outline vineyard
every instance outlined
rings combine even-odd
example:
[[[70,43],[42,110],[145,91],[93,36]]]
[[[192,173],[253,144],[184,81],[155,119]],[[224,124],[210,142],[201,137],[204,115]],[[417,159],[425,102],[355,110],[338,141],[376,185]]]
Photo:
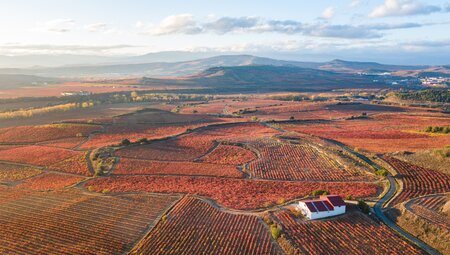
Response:
[[[314,190],[322,189],[341,196],[351,195],[355,198],[369,197],[377,195],[378,186],[372,183],[356,182],[349,183],[343,182],[291,182],[239,179],[204,177],[172,176],[116,176],[90,180],[84,184],[87,187],[91,186],[95,191],[100,192],[105,189],[115,192],[144,192],[196,194],[208,197],[225,207],[237,209],[251,209],[264,207],[273,205],[281,199],[289,200],[309,195]]]
[[[121,158],[114,171],[114,175],[139,174],[146,174],[169,175],[190,175],[226,177],[238,178],[242,178],[243,174],[237,170],[235,166],[231,165],[222,165],[206,163],[182,162],[173,162],[161,161],[145,160],[125,158]]]
[[[123,195],[111,197],[101,196],[91,196],[83,195],[77,192],[42,193],[40,192],[28,194],[24,197],[13,192],[4,191],[0,193],[0,224],[3,228],[0,232],[0,254],[123,254],[130,250],[134,244],[138,241],[148,228],[154,225],[160,215],[178,199],[176,196],[166,195]]]
[[[386,157],[384,158],[399,174],[398,178],[403,182],[403,188],[400,194],[394,198],[391,203],[394,205],[408,200],[415,197],[437,193],[450,192],[450,176],[443,173],[413,165],[392,157]]]
[[[254,216],[228,214],[217,209],[205,202],[191,197],[185,197],[179,202],[167,216],[167,218],[159,222],[146,238],[144,238],[133,250],[131,254],[244,254],[281,254],[271,237],[268,229],[261,220]]]
[[[355,148],[363,149],[367,151],[379,153],[386,153],[400,151],[417,151],[434,148],[440,148],[450,144],[450,136],[431,136],[421,131],[430,125],[443,125],[448,124],[448,119],[440,117],[428,116],[424,117],[418,116],[411,116],[401,113],[395,114],[388,114],[382,113],[366,119],[344,120],[313,122],[306,124],[282,124],[281,127],[286,130],[309,134],[335,140]]]
[[[28,146],[18,147],[2,150],[0,154],[0,160],[8,161],[12,162],[28,164],[40,166],[49,166],[66,159],[84,154],[84,152],[79,152],[55,147],[37,146],[31,145],[33,146]]]
[[[369,180],[369,177],[360,172],[349,172],[341,165],[336,161],[317,149],[307,144],[298,145],[281,142],[276,142],[272,140],[261,140],[256,143],[251,143],[260,153],[260,158],[248,164],[248,168],[251,172],[254,178],[285,180],[309,180],[330,181]]]
[[[406,203],[405,207],[409,210],[414,214],[420,217],[425,219],[434,224],[450,231],[450,221],[449,217],[440,212],[442,208],[449,199],[446,195],[434,195],[432,196],[422,197],[411,200]]]
[[[213,151],[203,157],[198,161],[203,162],[226,165],[241,165],[253,160],[257,158],[254,153],[241,147],[237,146],[223,145],[218,145]]]
[[[45,173],[29,179],[27,179],[15,187],[22,188],[42,191],[57,190],[62,189],[66,187],[77,183],[85,179],[82,177],[69,175],[54,173]]]
[[[33,143],[46,141],[65,138],[81,136],[87,136],[92,132],[100,130],[101,126],[86,124],[49,124],[51,125],[33,126],[27,126],[7,128],[0,129],[0,142],[7,143]]]
[[[41,173],[43,171],[39,171],[41,170],[35,168],[16,165],[13,165],[0,163],[0,183],[12,182],[17,181],[37,175]]]
[[[143,138],[152,139],[156,139],[178,134],[185,132],[189,128],[193,128],[196,126],[188,126],[190,125],[180,126],[174,125],[168,126],[158,125],[160,126],[150,125],[115,125],[108,127],[104,133],[99,133],[92,136],[87,142],[83,143],[80,147],[82,149],[92,149],[106,146],[119,144],[123,139],[127,139],[131,141],[136,141]]]
[[[243,124],[222,125],[206,128],[174,138],[166,140],[154,142],[148,145],[128,147],[118,151],[115,155],[122,157],[167,161],[192,161],[206,154],[216,143],[215,141],[220,141],[232,139],[247,139],[250,137],[255,137],[269,135],[276,133],[273,129],[265,127],[258,123],[241,123]]]
[[[362,255],[369,254],[425,254],[420,250],[408,243],[398,236],[386,226],[373,220],[359,212],[348,213],[344,216],[326,220],[314,221],[304,221],[295,219],[291,213],[287,211],[281,211],[274,214],[274,219],[282,226],[282,231],[288,239],[292,240],[297,249],[306,254],[358,254]]]
[[[75,174],[84,175],[88,176],[91,175],[86,158],[87,157],[86,153],[82,153],[73,157],[68,158],[57,163],[53,164],[48,167],[48,169],[56,171],[58,171]]]
[[[85,137],[77,137],[73,138],[64,138],[50,141],[41,143],[38,144],[41,145],[42,145],[50,147],[56,147],[61,148],[72,149],[83,143],[86,139]]]

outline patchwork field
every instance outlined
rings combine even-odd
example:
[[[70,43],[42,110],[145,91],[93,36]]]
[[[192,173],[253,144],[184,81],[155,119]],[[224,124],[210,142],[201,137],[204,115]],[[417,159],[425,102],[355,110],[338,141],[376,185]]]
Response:
[[[355,148],[377,153],[386,153],[400,151],[416,151],[434,148],[442,148],[450,143],[450,135],[443,135],[437,136],[424,132],[428,126],[438,126],[447,125],[450,121],[449,117],[436,116],[425,113],[416,113],[417,115],[406,113],[399,113],[395,114],[389,113],[378,113],[365,118],[360,119],[334,120],[336,121],[321,122],[282,124],[282,128],[287,130],[314,135],[338,141]]]
[[[391,203],[393,204],[400,203],[415,197],[437,193],[450,192],[450,176],[443,173],[428,169],[409,164],[405,162],[392,157],[385,157],[385,160],[400,174],[397,178],[401,180],[403,184],[403,187],[400,193]]]
[[[350,172],[346,170],[344,166],[339,163],[334,159],[328,156],[325,152],[321,151],[309,144],[292,144],[287,142],[279,141],[272,139],[266,139],[251,144],[260,154],[260,158],[248,164],[248,168],[251,173],[252,177],[264,179],[289,180],[306,180],[333,181],[370,180],[371,178],[365,174],[360,172]]]
[[[401,225],[410,221],[424,228],[418,237],[446,253],[447,249],[436,246],[449,235],[440,235],[442,229],[448,231],[448,196],[439,193],[450,192],[450,177],[446,171],[448,156],[446,146],[450,145],[450,134],[425,131],[430,126],[444,127],[449,125],[450,117],[436,109],[349,102],[339,102],[335,99],[324,100],[321,93],[306,93],[309,99],[305,101],[282,99],[282,95],[182,95],[178,98],[164,93],[151,102],[110,103],[83,109],[2,122],[0,132],[0,223],[4,231],[0,231],[0,254],[292,254],[351,254],[425,254],[421,250],[393,231],[374,214],[362,214],[383,196],[390,196],[387,172],[376,171],[378,166],[398,172],[397,178],[402,185],[393,187],[397,195],[383,212],[395,210],[393,219]],[[351,209],[341,216],[317,220],[307,220],[290,211],[299,200],[314,199],[324,192],[344,197]],[[423,238],[428,229],[439,238]],[[329,92],[348,96],[356,92]],[[436,155],[443,160],[432,161]],[[367,208],[359,200],[367,201]],[[195,99],[183,101],[182,97]]]
[[[368,254],[427,254],[405,241],[382,223],[378,222],[359,212],[348,213],[344,216],[338,217],[332,219],[315,221],[305,221],[297,219],[288,211],[281,211],[274,214],[274,220],[282,226],[283,232],[294,244],[299,251],[304,254],[359,254],[363,255]]]
[[[155,227],[133,250],[130,254],[200,254],[204,253],[213,254],[281,254],[280,250],[270,235],[269,230],[260,219],[254,216],[236,215],[220,211],[207,203],[198,199],[190,197],[185,197],[172,209],[165,219],[159,222]]]
[[[195,194],[211,198],[221,205],[229,208],[240,209],[255,209],[273,205],[282,199],[286,201],[310,195],[312,191],[321,189],[344,197],[350,195],[356,198],[372,197],[378,195],[379,187],[373,183],[357,182],[348,183],[344,182],[297,182],[269,181],[227,178],[172,176],[114,176],[116,177],[99,178],[90,180],[83,185],[98,192],[107,189],[115,193],[128,192],[146,192]]]
[[[171,195],[140,195],[98,196],[85,195],[75,191],[45,193],[37,192],[18,194],[18,191],[0,189],[0,222],[2,226],[0,233],[0,253],[5,254],[122,254],[130,250],[137,241],[146,233],[148,229],[154,226],[162,213],[176,201],[179,197]]]

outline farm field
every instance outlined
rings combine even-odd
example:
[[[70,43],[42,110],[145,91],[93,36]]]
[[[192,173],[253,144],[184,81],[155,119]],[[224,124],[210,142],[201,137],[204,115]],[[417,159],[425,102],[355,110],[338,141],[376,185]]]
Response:
[[[303,124],[281,124],[282,128],[292,131],[314,135],[338,141],[355,148],[364,150],[375,153],[387,153],[401,151],[418,151],[427,149],[440,148],[450,144],[450,135],[435,136],[424,132],[427,126],[434,126],[447,125],[450,121],[449,117],[440,116],[436,116],[426,113],[382,113],[371,114],[368,118],[362,119],[325,121],[326,122],[314,122]]]
[[[32,143],[43,142],[51,140],[56,140],[66,138],[86,137],[91,133],[95,131],[99,131],[102,127],[97,125],[83,124],[48,124],[50,125],[32,126],[28,126],[5,128],[0,129],[0,143]]]
[[[236,215],[223,212],[203,201],[192,197],[185,197],[170,211],[165,220],[160,221],[154,228],[133,250],[130,254],[199,254],[203,253],[216,254],[281,254],[280,250],[270,235],[269,230],[259,218],[255,216],[245,215]]]
[[[41,173],[42,171],[38,169],[35,168],[18,165],[0,163],[0,183],[4,183],[13,182],[32,177]]]
[[[167,161],[192,161],[198,159],[203,156],[216,145],[218,141],[227,141],[232,139],[237,140],[244,140],[244,141],[250,137],[261,137],[273,135],[273,134],[278,133],[272,129],[257,123],[243,123],[239,124],[228,124],[198,129],[191,133],[186,134],[166,140],[161,141],[157,141],[149,145],[135,146],[119,150],[116,155],[120,157]]]
[[[71,150],[53,147],[39,146],[31,145],[27,146],[18,147],[2,150],[2,153],[0,155],[0,160],[33,165],[40,166],[49,166],[72,157],[81,156],[84,152],[75,151]]]
[[[117,114],[75,119],[62,123],[7,127],[0,130],[0,216],[14,234],[0,241],[0,253],[11,254],[54,254],[57,249],[63,254],[188,254],[196,253],[231,254],[285,254],[283,238],[290,240],[294,248],[306,254],[357,254],[362,250],[375,254],[423,254],[421,250],[395,234],[385,225],[355,209],[342,216],[322,220],[302,221],[286,210],[299,200],[317,198],[318,192],[332,193],[355,202],[360,199],[376,203],[388,187],[386,177],[376,175],[373,167],[343,148],[344,144],[370,159],[382,158],[398,172],[404,187],[390,204],[399,206],[409,202],[411,198],[449,191],[449,177],[436,165],[433,169],[398,160],[403,157],[419,154],[425,149],[432,153],[435,148],[444,148],[449,135],[424,132],[426,125],[446,125],[448,117],[436,112],[429,112],[416,108],[361,104],[338,104],[334,102],[297,102],[258,98],[236,99],[232,96],[228,99],[205,101],[139,104],[112,110]],[[448,217],[439,211],[444,206],[441,199],[412,203],[407,212],[445,230]],[[280,228],[282,239],[275,238],[265,215],[270,215]],[[367,113],[368,118],[352,118],[363,113]],[[60,235],[52,235],[63,230],[68,230]],[[30,223],[29,233],[23,229]],[[90,231],[94,227],[101,232]]]
[[[0,234],[0,253],[5,254],[122,254],[130,250],[133,246],[146,232],[150,228],[155,225],[161,214],[177,200],[178,196],[168,195],[142,195],[96,196],[86,195],[73,191],[44,193],[40,192],[27,193],[25,197],[18,191],[13,191],[0,189],[0,220],[2,227]]]
[[[399,174],[398,179],[402,181],[403,187],[399,195],[390,203],[394,204],[403,202],[412,198],[437,193],[450,192],[450,176],[443,173],[413,165],[410,164],[392,157],[385,157],[385,159]]]
[[[252,177],[265,179],[288,180],[308,180],[333,181],[372,180],[369,176],[360,172],[350,172],[346,170],[344,166],[340,164],[334,159],[328,156],[323,152],[315,148],[309,144],[293,144],[286,142],[266,139],[251,144],[254,148],[260,152],[260,158],[248,164],[248,168],[252,175]]]
[[[300,198],[311,194],[311,192],[318,189],[327,190],[333,194],[337,194],[343,196],[351,195],[356,198],[362,198],[375,196],[378,194],[379,188],[376,184],[363,182],[292,182],[221,178],[204,177],[168,176],[116,176],[98,179],[92,179],[85,183],[85,187],[92,187],[95,191],[100,192],[105,189],[115,193],[128,192],[178,193],[195,194],[211,198],[222,206],[235,209],[256,209],[276,204],[281,199],[288,201],[296,198]]]
[[[444,211],[444,207],[450,200],[448,195],[434,195],[430,196],[417,198],[407,202],[404,206],[408,209],[414,214],[427,220],[431,223],[446,229],[450,232],[450,221],[448,213]]]
[[[174,175],[207,176],[227,177],[236,178],[242,178],[243,174],[233,165],[226,165],[226,166],[208,163],[182,162],[173,162],[149,160],[131,159],[122,157],[116,167],[113,173],[115,175],[147,174],[162,175]]]
[[[359,212],[350,212],[343,216],[337,217],[332,219],[316,221],[305,221],[294,218],[290,212],[286,211],[281,211],[274,214],[273,219],[280,224],[286,237],[292,240],[296,249],[305,254],[337,254],[341,253],[350,254],[418,254],[426,254],[419,249],[403,240],[382,223],[378,222]],[[381,239],[385,240],[382,242],[378,241]]]

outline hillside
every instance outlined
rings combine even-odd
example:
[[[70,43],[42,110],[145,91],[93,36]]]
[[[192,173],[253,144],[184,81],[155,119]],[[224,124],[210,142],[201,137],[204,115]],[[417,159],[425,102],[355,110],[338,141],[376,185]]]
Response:
[[[177,59],[174,55],[178,53],[173,53],[164,62],[160,62],[163,58],[159,55],[155,54],[123,59],[116,59],[114,63],[102,64],[98,62],[88,65],[49,67],[21,68],[6,68],[0,69],[0,74],[18,74],[35,75],[51,77],[140,77],[144,76],[151,77],[184,76],[189,75],[193,75],[211,67],[226,66],[268,65],[275,66],[290,66],[348,73],[371,72],[384,72],[403,71],[404,74],[416,74],[422,70],[429,70],[428,66],[405,66],[387,65],[371,62],[356,62],[339,60],[335,60],[328,62],[311,62],[289,61],[266,58],[249,55],[224,55],[177,62],[167,62]],[[184,59],[188,59],[189,55],[183,55]],[[103,62],[107,60],[99,59]]]
[[[251,89],[280,90],[284,89],[291,90],[326,90],[343,88],[382,87],[386,87],[386,85],[381,83],[374,83],[371,79],[358,75],[337,73],[328,71],[297,67],[293,66],[284,66],[253,65],[249,66],[219,67],[210,68],[195,75],[174,79],[165,79],[143,78],[142,83],[147,85],[154,84],[172,84],[195,85],[218,88],[243,89]]]
[[[0,74],[0,87],[3,89],[9,89],[21,87],[34,86],[44,85],[48,83],[53,83],[58,81],[59,79],[54,78],[42,77],[33,75],[13,74]]]

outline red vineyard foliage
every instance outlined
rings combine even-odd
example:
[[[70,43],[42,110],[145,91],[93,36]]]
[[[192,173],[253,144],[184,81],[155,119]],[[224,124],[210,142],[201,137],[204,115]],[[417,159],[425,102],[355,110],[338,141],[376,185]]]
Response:
[[[221,165],[205,163],[183,162],[173,162],[161,161],[145,160],[125,158],[120,158],[119,162],[114,170],[114,174],[118,175],[135,174],[154,174],[165,175],[163,174],[172,175],[193,175],[210,176],[227,177],[242,178],[243,176],[242,172],[238,171],[235,166],[227,165]]]
[[[39,174],[43,172],[42,171],[38,169],[30,167],[16,165],[6,164],[0,163],[0,183],[7,182],[12,182],[20,180],[34,176]]]
[[[250,137],[257,137],[276,134],[276,132],[272,129],[264,126],[258,123],[240,123],[238,124],[226,124],[203,128],[194,132],[170,139],[161,141],[154,142],[148,145],[128,147],[118,151],[116,154],[117,156],[133,158],[169,161],[192,161],[206,154],[215,143],[215,141],[234,139],[247,139]]]
[[[75,174],[84,175],[88,176],[91,175],[86,157],[86,153],[82,153],[73,157],[68,158],[57,163],[49,166],[48,169],[56,171],[58,171]]]
[[[219,145],[219,146],[209,153],[201,158],[199,161],[217,164],[230,165],[241,165],[253,160],[257,158],[254,153],[248,150],[238,146],[223,145]]]
[[[358,212],[348,213],[344,216],[317,221],[304,221],[295,219],[288,210],[275,213],[274,218],[282,227],[282,231],[297,247],[303,254],[322,254],[326,255],[343,254],[355,254],[359,255],[372,254],[426,254],[398,236],[385,225],[377,222]]]
[[[29,164],[41,166],[48,166],[56,163],[71,157],[84,154],[84,152],[74,151],[60,148],[41,146],[36,146],[25,146],[2,150],[0,154],[0,160]]]
[[[179,193],[196,194],[209,197],[226,207],[238,209],[251,209],[264,207],[268,203],[275,203],[282,198],[289,200],[309,195],[312,191],[320,189],[329,191],[333,194],[340,195],[344,197],[348,195],[355,197],[368,197],[376,195],[378,190],[378,186],[370,183],[356,182],[292,182],[238,179],[205,177],[169,176],[117,176],[112,177],[93,179],[88,181],[85,186],[92,186],[96,191],[100,192],[106,188],[113,192],[126,192],[137,191],[167,193]]]
[[[403,202],[412,198],[430,194],[439,193],[450,192],[450,176],[443,173],[413,165],[397,159],[392,157],[385,157],[384,159],[399,173],[399,177],[403,183],[403,188],[401,192],[391,203],[395,204]]]
[[[84,137],[76,137],[74,138],[64,138],[50,141],[42,143],[39,143],[39,145],[44,145],[50,147],[56,147],[61,148],[72,149],[76,147],[86,140],[86,138]]]
[[[284,180],[308,180],[331,181],[337,181],[370,180],[369,176],[359,172],[348,172],[335,160],[311,146],[306,144],[300,145],[290,144],[281,142],[277,142],[273,140],[262,140],[252,144],[261,154],[260,158],[248,164],[248,169],[252,172],[252,176],[258,178]]]
[[[240,215],[228,214],[217,209],[205,202],[191,197],[186,197],[181,200],[173,209],[165,220],[160,221],[157,225],[133,250],[131,254],[210,254],[282,254],[275,245],[267,229],[262,221],[255,216]]]
[[[0,190],[0,224],[3,228],[0,232],[0,254],[96,254],[100,255],[113,254],[125,254],[132,248],[133,244],[139,240],[146,231],[154,225],[161,214],[176,201],[179,197],[167,195],[124,195],[111,197],[107,196],[92,196],[74,192],[34,192],[25,196],[21,193]]]
[[[26,180],[20,184],[16,186],[19,188],[23,188],[42,191],[62,189],[66,187],[77,183],[83,180],[85,178],[76,176],[62,174],[52,173],[45,173]]]
[[[0,129],[0,142],[21,143],[33,143],[65,138],[80,136],[87,136],[91,133],[95,131],[101,130],[101,126],[97,125],[83,124],[48,124],[50,125],[34,126],[26,126],[6,128]]]

